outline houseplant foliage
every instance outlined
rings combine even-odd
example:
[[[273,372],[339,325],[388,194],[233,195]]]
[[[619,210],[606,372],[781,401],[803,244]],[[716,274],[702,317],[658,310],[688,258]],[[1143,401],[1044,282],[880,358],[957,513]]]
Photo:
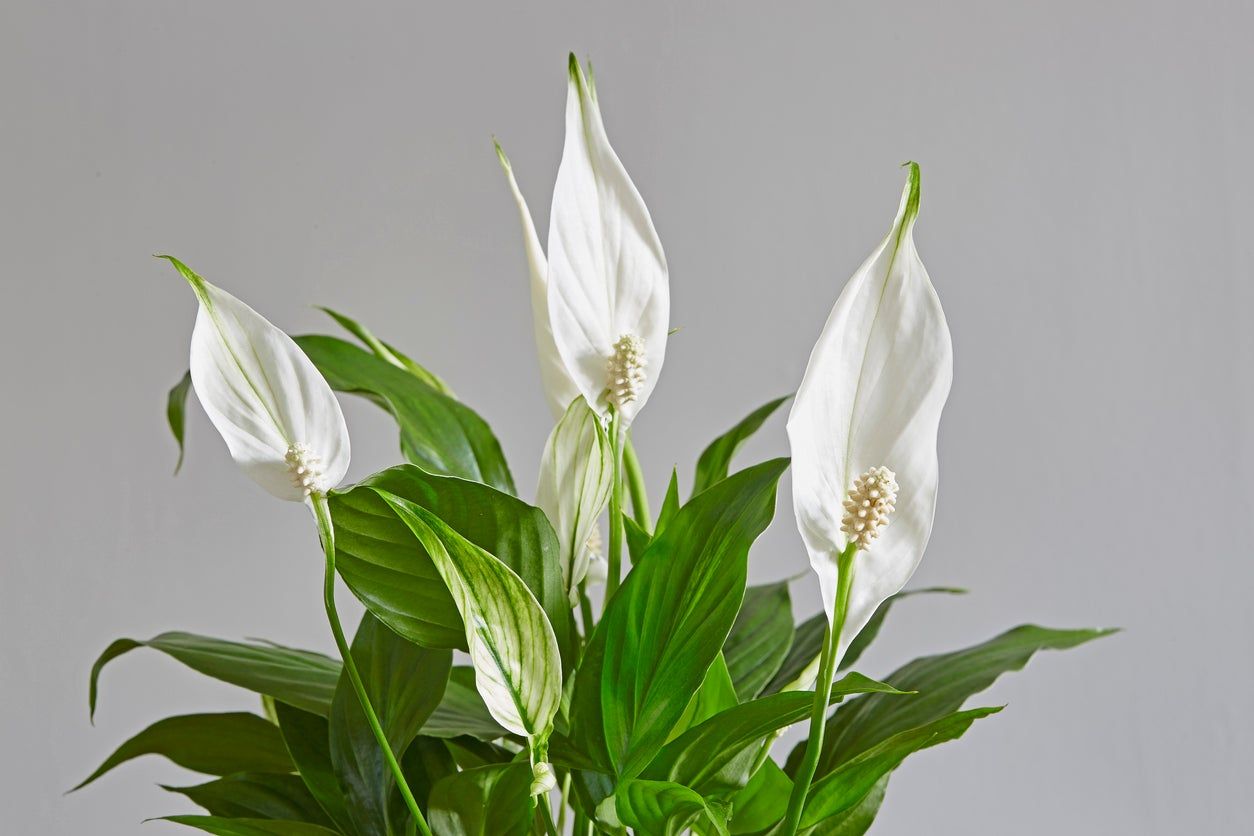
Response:
[[[491,427],[438,376],[343,313],[327,312],[356,342],[322,334],[290,338],[244,303],[169,257],[199,301],[188,375],[170,393],[167,415],[182,452],[186,398],[193,390],[243,472],[271,495],[308,506],[322,549],[326,613],[339,655],[175,632],[111,643],[90,672],[90,706],[94,714],[102,668],[131,650],[152,649],[198,673],[259,694],[259,712],[184,715],[162,719],[125,741],[80,787],[129,760],[153,753],[208,777],[195,785],[167,787],[204,811],[166,818],[208,833],[374,836],[410,834],[862,834],[876,817],[893,770],[912,754],[958,737],[1000,706],[967,707],[968,700],[1042,650],[1072,648],[1106,633],[1023,625],[962,650],[916,659],[878,680],[852,670],[897,605],[910,595],[961,592],[953,589],[904,589],[928,542],[937,493],[936,435],[953,368],[948,326],[912,237],[920,206],[920,171],[913,163],[890,231],[840,292],[788,415],[795,518],[814,572],[793,582],[818,584],[824,610],[797,623],[787,581],[746,586],[751,547],[776,514],[776,488],[790,458],[733,468],[736,449],[790,400],[778,397],[750,413],[701,452],[686,499],[675,473],[654,516],[629,432],[662,372],[669,329],[669,269],[648,209],[607,139],[594,80],[571,56],[564,150],[543,245],[503,149],[496,148],[521,220],[541,378],[556,423],[545,448],[533,504],[520,494]],[[399,429],[401,463],[345,486],[351,444],[335,392],[364,396],[391,415]],[[341,625],[333,593],[342,582],[366,608],[351,638]],[[806,738],[791,750],[779,747],[780,734],[796,725]]]

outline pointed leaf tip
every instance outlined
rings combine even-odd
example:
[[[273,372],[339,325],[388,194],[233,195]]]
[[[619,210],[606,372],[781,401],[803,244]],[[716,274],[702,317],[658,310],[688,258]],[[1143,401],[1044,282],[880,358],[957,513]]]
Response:
[[[511,173],[512,169],[511,164],[500,143],[494,135],[492,138],[493,145],[500,164],[507,173]]]

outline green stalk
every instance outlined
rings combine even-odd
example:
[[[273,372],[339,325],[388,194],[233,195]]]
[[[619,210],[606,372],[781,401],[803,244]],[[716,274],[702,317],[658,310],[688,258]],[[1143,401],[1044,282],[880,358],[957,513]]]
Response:
[[[807,743],[803,758],[797,772],[780,836],[795,836],[803,812],[805,800],[816,770],[822,746],[827,710],[830,699],[836,655],[846,616],[852,579],[853,559],[857,551],[857,546],[851,542],[837,558],[838,578],[834,610],[834,620],[825,633]]]
[[[568,770],[563,777],[560,789],[560,800],[559,813],[556,825],[556,829],[559,834],[564,834],[566,830],[567,811],[568,811],[567,801],[571,790],[572,773]]]
[[[329,623],[346,672],[363,711],[381,749],[414,822],[422,836],[433,836],[431,831],[405,779],[401,768],[393,752],[367,694],[342,628],[334,599],[335,583],[335,543],[330,511],[325,494],[315,493],[310,497],[326,559],[324,583],[324,603]]]
[[[603,607],[607,607],[620,585],[624,526],[622,516],[623,482],[623,436],[620,416],[617,410],[611,408],[610,434],[611,449],[613,460],[613,486],[609,503],[608,573]]]
[[[634,520],[646,533],[652,533],[652,521],[642,468],[634,448],[630,434],[626,434],[623,459],[626,480],[631,500]]]

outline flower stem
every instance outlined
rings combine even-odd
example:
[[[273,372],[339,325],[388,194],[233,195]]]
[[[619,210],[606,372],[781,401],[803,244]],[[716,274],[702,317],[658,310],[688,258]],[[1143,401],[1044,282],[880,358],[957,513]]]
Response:
[[[310,499],[317,523],[326,558],[324,584],[324,603],[329,623],[347,675],[367,720],[376,738],[414,822],[422,836],[433,836],[431,831],[408,785],[368,696],[342,628],[334,600],[335,582],[335,541],[330,511],[325,494],[315,492]]]
[[[613,485],[609,505],[608,573],[603,607],[608,607],[621,582],[621,573],[623,534],[622,504],[623,494],[623,445],[624,435],[621,428],[621,420],[618,411],[612,409],[610,425],[611,449],[613,460]]]
[[[629,433],[625,437],[623,453],[623,462],[624,470],[631,501],[634,521],[647,533],[652,533],[652,521],[644,478],[642,469]]]
[[[803,758],[797,772],[780,836],[795,836],[803,813],[805,800],[816,770],[822,747],[827,711],[831,693],[836,657],[848,607],[848,599],[852,581],[853,560],[858,547],[851,543],[837,557],[838,578],[833,619],[825,633],[807,743]]]

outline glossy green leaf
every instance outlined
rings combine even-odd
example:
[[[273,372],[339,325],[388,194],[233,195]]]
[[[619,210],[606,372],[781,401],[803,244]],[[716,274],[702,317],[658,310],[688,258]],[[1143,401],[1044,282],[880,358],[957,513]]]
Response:
[[[407,371],[428,386],[449,397],[455,397],[454,393],[442,379],[395,348],[381,340],[361,323],[343,314],[326,307],[319,308],[367,346],[376,357]]]
[[[703,824],[708,823],[719,836],[727,836],[728,810],[721,805],[712,804],[690,788],[670,782],[635,779],[629,779],[620,784],[612,798],[618,821],[638,833],[654,836],[679,836],[699,817],[703,817]]]
[[[455,476],[487,484],[512,494],[515,488],[498,441],[486,423],[469,407],[425,384],[412,374],[372,355],[365,350],[334,337],[311,335],[294,338],[296,342],[325,377],[333,389],[367,396],[392,414],[400,428],[402,452],[407,460],[432,473]]]
[[[522,579],[548,614],[565,661],[574,660],[571,612],[564,590],[556,535],[542,511],[509,495],[476,482],[430,474],[413,465],[402,465],[375,473],[347,491],[333,492],[329,498],[336,535],[337,568],[347,584],[375,616],[408,640],[429,646],[466,649],[463,618],[425,547],[378,493],[384,491],[432,512],[459,535],[494,556]]]
[[[729,671],[740,702],[757,696],[779,670],[787,656],[793,641],[792,609],[787,581],[747,588],[741,608],[723,649]]]
[[[812,826],[799,829],[799,836],[862,836],[869,830],[877,815],[884,798],[891,772],[879,779],[862,799],[844,811],[822,819]],[[787,806],[787,798],[779,809],[781,817]]]
[[[767,830],[782,819],[786,811],[793,784],[791,780],[775,762],[768,758],[752,777],[748,784],[731,797],[732,816],[729,825],[729,832],[734,836],[745,834],[754,834]]]
[[[167,816],[159,820],[180,824],[218,836],[329,836],[333,836],[338,832],[317,825],[295,821],[278,821],[262,819],[233,818],[193,815]]]
[[[639,561],[651,542],[652,536],[646,531],[631,517],[623,515],[623,519],[628,556],[633,565]]]
[[[655,537],[673,518],[680,508],[677,470],[673,468],[666,492],[665,492],[654,532]]]
[[[310,823],[333,829],[333,824],[299,776],[285,774],[239,773],[194,786],[164,788],[172,792],[182,794],[213,816],[228,818],[274,819]]]
[[[394,753],[403,753],[442,698],[452,662],[451,650],[424,648],[402,638],[366,612],[353,640],[351,651],[371,703]],[[388,803],[395,780],[346,673],[335,692],[329,726],[331,762],[346,798],[348,813],[361,833],[401,831],[400,823],[391,819]]]
[[[743,596],[748,548],[773,517],[777,482],[788,460],[778,459],[742,471],[692,500],[660,531],[610,603],[589,644],[577,674],[571,717],[572,741],[603,770],[623,778],[634,777],[650,762],[683,712],[727,638]]]
[[[727,477],[731,461],[737,451],[790,396],[786,396],[776,399],[756,409],[727,432],[720,436],[703,451],[698,460],[692,495],[695,495]]]
[[[235,642],[179,632],[167,632],[147,641],[124,638],[114,641],[96,661],[90,674],[89,703],[93,716],[96,707],[99,677],[104,666],[114,659],[136,648],[144,647],[159,651],[202,674],[324,716],[329,713],[331,700],[340,671],[340,662],[318,653],[269,644]]]
[[[467,736],[486,741],[490,741],[509,734],[492,716],[475,686],[475,676],[473,668],[466,666],[453,666],[442,701],[423,726],[421,732],[425,736],[440,738],[454,738]]]
[[[167,421],[170,429],[177,442],[179,451],[174,472],[176,476],[180,470],[184,460],[185,450],[185,432],[186,404],[188,395],[191,390],[191,377],[190,372],[185,372],[179,382],[169,391],[167,399]]]
[[[723,711],[737,705],[739,701],[724,656],[720,653],[710,666],[697,692],[693,695],[680,718],[672,728],[667,737],[668,743],[691,729]]]
[[[869,695],[844,703],[827,722],[818,774],[823,775],[845,761],[903,731],[926,725],[959,709],[968,697],[989,687],[1003,673],[1022,669],[1036,651],[1068,649],[1111,633],[1107,630],[1056,630],[1024,624],[981,644],[955,652],[915,659],[885,679],[900,690],[919,692],[917,696],[903,702],[876,695]]]
[[[122,744],[100,767],[74,789],[88,785],[120,764],[141,756],[151,754],[162,755],[176,764],[192,771],[215,775],[226,775],[238,772],[292,772],[293,765],[277,729],[261,717],[248,713],[223,713],[184,715],[160,720]]]
[[[893,735],[845,762],[812,785],[802,812],[801,823],[802,828],[814,826],[824,820],[852,809],[868,795],[880,781],[914,752],[960,737],[975,720],[1000,712],[1001,707],[988,707],[953,713],[921,726]]]
[[[878,635],[885,618],[895,602],[901,599],[921,594],[940,594],[959,595],[967,593],[965,589],[946,587],[929,587],[902,591],[884,600],[875,611],[867,623],[848,646],[842,658],[838,670],[845,670],[852,667]]]
[[[709,718],[666,745],[644,771],[642,777],[681,783],[709,796],[738,789],[749,780],[748,769],[763,740],[776,731],[807,719],[812,709],[815,694],[808,691],[795,691],[772,695],[734,706]],[[832,684],[832,700],[837,701],[849,695],[874,693],[894,696],[907,701],[913,698],[888,685],[854,672]]]
[[[529,796],[531,769],[525,762],[469,769],[441,780],[432,789],[428,808],[431,828],[439,836],[522,836],[530,831]]]
[[[553,718],[561,702],[562,668],[557,641],[543,609],[518,575],[502,562],[464,538],[428,510],[380,488],[381,495],[422,543],[444,580],[465,622],[467,644],[476,675],[476,686],[495,720],[514,733],[543,741],[551,731]]]
[[[813,687],[813,679],[817,674],[818,660],[828,623],[824,614],[820,612],[795,627],[789,650],[779,668],[768,684],[762,689],[761,694],[768,695],[787,690],[805,689]],[[809,682],[801,681],[808,678]]]
[[[351,834],[355,832],[331,761],[329,723],[326,718],[277,702],[275,711],[281,735],[301,779],[321,807],[343,832]]]
[[[405,752],[401,762],[403,775],[421,809],[426,812],[431,791],[435,784],[458,771],[458,765],[445,740],[423,735],[416,738]],[[397,812],[394,818],[399,819],[405,805],[397,790],[393,795],[391,809]]]

